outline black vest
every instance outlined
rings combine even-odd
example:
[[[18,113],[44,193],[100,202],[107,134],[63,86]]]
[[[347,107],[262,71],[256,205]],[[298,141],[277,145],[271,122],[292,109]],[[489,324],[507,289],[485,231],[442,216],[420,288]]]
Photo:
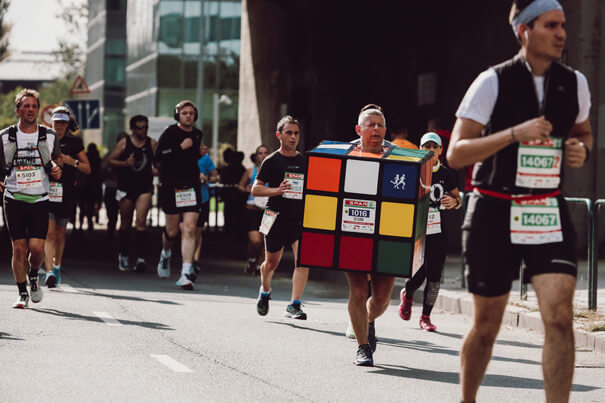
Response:
[[[137,189],[151,189],[153,181],[153,174],[152,170],[153,154],[151,139],[147,137],[143,146],[139,148],[133,144],[130,136],[127,136],[125,148],[117,160],[126,161],[130,156],[134,157],[135,161],[134,166],[121,168],[119,172],[118,189],[125,191]]]
[[[485,135],[507,129],[515,125],[540,116],[541,108],[538,99],[532,74],[526,65],[523,57],[517,55],[512,59],[493,67],[498,77],[498,95]],[[575,123],[579,111],[576,74],[573,70],[557,62],[553,62],[544,82],[544,114],[546,118],[554,126],[551,136],[566,139]],[[557,189],[532,189],[515,186],[516,173],[519,143],[514,143],[481,162],[477,163],[474,168],[472,185],[480,188],[510,194],[546,193]]]

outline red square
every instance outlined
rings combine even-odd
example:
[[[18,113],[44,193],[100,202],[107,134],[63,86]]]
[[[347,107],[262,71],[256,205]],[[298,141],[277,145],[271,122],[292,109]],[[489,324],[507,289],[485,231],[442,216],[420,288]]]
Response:
[[[360,238],[343,236],[340,241],[339,264],[339,268],[351,270],[370,272],[372,268],[373,246],[373,239],[369,238]]]
[[[300,266],[308,266],[331,267],[333,266],[334,243],[334,235],[330,234],[323,234],[307,232],[303,232],[300,244]]]

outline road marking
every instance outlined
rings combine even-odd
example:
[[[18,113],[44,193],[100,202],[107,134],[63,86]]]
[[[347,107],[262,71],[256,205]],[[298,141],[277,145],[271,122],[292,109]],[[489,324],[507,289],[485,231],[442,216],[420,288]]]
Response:
[[[122,324],[108,313],[106,312],[95,312],[93,313],[97,316],[104,322],[108,325],[113,326],[117,326]]]
[[[194,372],[192,370],[167,355],[150,354],[151,357],[155,359],[162,364],[166,366],[174,372],[189,373]]]

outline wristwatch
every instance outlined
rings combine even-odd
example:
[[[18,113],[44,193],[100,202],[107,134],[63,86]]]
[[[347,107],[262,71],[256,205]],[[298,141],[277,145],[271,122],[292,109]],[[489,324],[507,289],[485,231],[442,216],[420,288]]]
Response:
[[[79,160],[76,159],[74,163],[74,167],[76,167],[76,169],[79,165]]]

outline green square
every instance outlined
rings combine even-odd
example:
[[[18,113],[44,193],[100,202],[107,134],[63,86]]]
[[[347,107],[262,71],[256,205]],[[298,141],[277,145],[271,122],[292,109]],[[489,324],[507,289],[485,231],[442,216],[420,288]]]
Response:
[[[377,273],[383,273],[406,277],[410,277],[411,273],[411,268],[412,244],[409,242],[398,242],[381,240],[379,241],[378,250],[377,265],[376,267]]]

